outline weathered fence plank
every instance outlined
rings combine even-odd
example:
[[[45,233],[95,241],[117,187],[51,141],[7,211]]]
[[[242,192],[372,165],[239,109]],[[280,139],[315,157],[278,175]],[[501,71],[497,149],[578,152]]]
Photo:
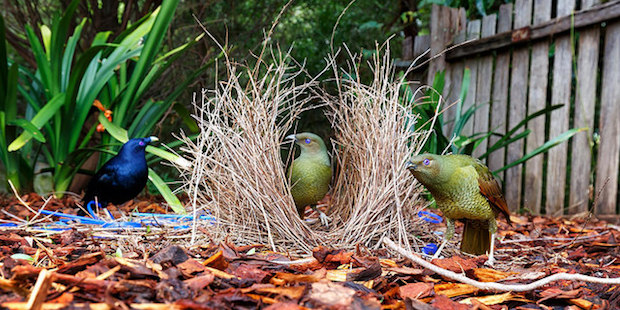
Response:
[[[572,77],[572,44],[570,35],[562,35],[555,40],[555,46],[553,76],[551,94],[551,105],[563,104],[563,107],[552,112],[550,117],[549,138],[551,139],[568,130],[570,106]],[[548,158],[546,190],[550,194],[546,196],[545,210],[547,215],[558,216],[563,214],[566,183],[567,155],[568,143],[562,143],[548,151]],[[573,11],[575,7],[575,0],[558,0],[557,14],[560,16],[570,15]]]
[[[445,70],[445,105],[454,105],[445,112],[444,119],[450,123],[444,129],[446,134],[452,133],[455,106],[461,90],[464,68],[470,68],[470,82],[461,113],[476,104],[475,114],[460,134],[467,135],[491,131],[501,134],[514,127],[528,115],[552,105],[563,104],[562,108],[529,121],[526,128],[531,132],[527,139],[513,142],[506,148],[492,152],[486,160],[491,170],[496,170],[532,151],[571,128],[588,128],[590,132],[577,134],[571,143],[561,143],[546,153],[529,159],[525,164],[498,174],[505,184],[505,195],[511,210],[525,209],[535,214],[543,212],[553,216],[587,211],[593,196],[599,196],[595,212],[601,217],[618,216],[618,184],[620,161],[620,46],[620,0],[616,0],[600,4],[600,0],[581,0],[579,12],[573,12],[577,4],[576,0],[518,0],[513,4],[501,5],[498,15],[485,16],[482,21],[466,21],[463,9],[437,9],[434,16],[443,16],[445,38],[430,35],[431,46],[440,38],[444,45],[437,50],[438,65]],[[472,155],[481,156],[498,140],[499,136],[490,136],[487,143],[481,143]],[[431,69],[427,81],[432,81],[435,72]],[[598,124],[598,140],[595,136],[594,125]],[[591,167],[594,159],[597,164],[594,172]],[[597,159],[593,158],[593,149],[597,149]],[[436,59],[431,52],[431,63]],[[552,13],[558,16],[552,19]]]
[[[549,66],[549,41],[536,42],[532,47],[528,105],[528,115],[545,108],[547,101],[548,72]],[[524,199],[523,204],[525,209],[535,214],[539,214],[542,202],[543,180],[543,162],[544,156],[541,154],[532,158],[525,163],[525,172]],[[526,140],[526,153],[533,151],[545,142],[545,116],[540,116],[528,122],[527,127],[531,132]],[[547,21],[551,18],[551,12],[552,0],[540,0],[534,2],[534,26]]]
[[[430,35],[424,35],[422,36],[416,36],[414,41],[413,52],[413,58],[414,60],[418,58],[420,56],[426,54],[426,57],[421,57],[424,58],[428,58],[428,53],[426,53],[430,46]],[[419,65],[420,60],[419,62],[414,65]]]
[[[478,64],[479,62],[477,58],[472,57],[465,60],[464,66],[470,70],[470,81],[465,99],[462,106],[462,114],[476,104],[476,100],[478,68]],[[473,20],[467,23],[467,27],[466,40],[474,40],[480,38],[481,20]],[[474,125],[474,118],[472,117],[463,127],[461,134],[465,136],[470,136],[475,132],[473,131]]]
[[[463,73],[463,61],[450,64],[446,67],[444,93],[448,95],[444,98],[446,106],[443,107],[447,109],[444,113],[444,118],[445,125],[443,129],[446,135],[451,134],[454,126],[454,121],[447,122],[445,121],[454,120],[456,113],[456,103],[459,97],[459,92],[461,88]],[[455,13],[456,23],[460,26],[454,36],[452,43],[460,43],[465,41],[466,25],[466,11],[462,8],[457,11],[452,11]]]
[[[489,131],[489,116],[490,106],[493,69],[493,55],[486,55],[481,57],[478,66],[478,77],[477,81],[473,81],[477,84],[477,89],[475,102],[480,105],[474,115],[474,132],[479,133],[484,133]],[[481,37],[488,37],[495,34],[496,28],[497,15],[495,14],[483,16],[482,23]],[[472,155],[478,157],[486,152],[488,140],[484,139],[474,151]]]
[[[493,74],[493,89],[491,107],[491,130],[499,134],[506,134],[506,128],[507,107],[508,93],[509,72],[510,60],[510,51],[499,51],[496,58],[495,65],[495,70]],[[512,27],[512,12],[513,4],[509,3],[500,6],[498,20],[497,32],[502,32],[509,31]],[[490,169],[494,171],[504,166],[505,160],[505,149],[503,148],[489,154],[487,163]],[[489,140],[491,146],[500,139],[495,136],[491,136]],[[504,172],[497,174],[500,178],[504,179]]]
[[[561,16],[535,27],[530,27],[517,31],[523,34],[526,29],[525,33],[530,33],[519,41],[523,44],[532,41],[555,36],[564,32],[568,32],[572,29],[577,29],[599,24],[606,21],[617,19],[620,15],[620,0],[614,0],[580,12],[573,15]],[[513,38],[514,32],[504,32],[498,31],[497,35],[450,49],[446,53],[446,60],[461,59],[467,56],[499,49],[509,46],[514,44]],[[515,27],[515,32],[519,27]]]
[[[513,51],[512,68],[510,86],[510,100],[509,105],[508,128],[513,128],[525,118],[527,101],[527,87],[529,64],[529,49],[526,47]],[[518,165],[507,170],[505,176],[505,196],[510,205],[513,209],[510,211],[517,211],[521,204],[522,184],[522,165]],[[519,28],[529,26],[531,22],[532,13],[532,0],[517,0],[515,6],[514,28]],[[517,160],[523,156],[523,140],[518,140],[508,145],[508,149],[506,162],[510,163]],[[520,130],[516,133],[524,131]]]
[[[601,192],[597,206],[597,214],[615,214],[617,205],[618,178],[620,150],[620,88],[618,84],[620,80],[620,22],[617,21],[612,23],[608,23],[605,30],[604,64],[603,66],[600,117],[599,127],[600,129],[600,142],[598,151],[598,155],[596,175],[596,192]]]
[[[433,72],[443,71],[445,68],[445,60],[444,49],[452,40],[453,23],[451,21],[451,8],[434,4],[433,3],[431,14],[431,26],[430,24],[431,34],[430,53],[431,61],[429,65],[429,72]],[[434,74],[429,74],[427,78],[427,84],[432,85]]]
[[[576,213],[588,210],[590,195],[592,154],[591,139],[594,128],[594,118],[597,84],[597,79],[600,32],[600,27],[597,25],[579,32],[577,68],[577,79],[573,123],[573,128],[587,127],[588,131],[583,134],[576,135],[573,139],[572,146],[569,203],[568,213]],[[598,0],[583,0],[581,9],[586,9],[598,4]]]

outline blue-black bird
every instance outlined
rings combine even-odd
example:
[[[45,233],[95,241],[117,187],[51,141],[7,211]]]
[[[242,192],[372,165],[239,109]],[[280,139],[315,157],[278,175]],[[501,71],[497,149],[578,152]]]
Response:
[[[131,139],[122,146],[118,154],[105,163],[96,173],[90,181],[87,187],[83,202],[87,203],[93,200],[97,197],[97,200],[102,207],[106,207],[108,203],[121,204],[137,196],[145,186],[148,178],[148,168],[145,156],[145,149],[148,144],[160,140],[156,137],[152,137]]]

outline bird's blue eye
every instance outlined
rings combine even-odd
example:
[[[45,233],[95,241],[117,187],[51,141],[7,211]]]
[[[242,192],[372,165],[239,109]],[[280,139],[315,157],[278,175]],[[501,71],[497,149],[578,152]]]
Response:
[[[307,138],[303,141],[307,144],[309,144],[311,141],[311,139],[309,138]]]
[[[143,141],[140,141],[139,144],[141,146],[145,145]]]
[[[427,158],[428,159],[424,159],[423,162],[424,165],[429,165],[430,164],[430,160]]]

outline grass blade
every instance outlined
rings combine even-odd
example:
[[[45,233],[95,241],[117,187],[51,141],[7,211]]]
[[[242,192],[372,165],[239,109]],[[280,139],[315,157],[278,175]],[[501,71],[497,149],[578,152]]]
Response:
[[[493,172],[496,174],[503,171],[511,168],[522,163],[539,154],[547,151],[553,147],[569,139],[577,133],[588,129],[586,126],[581,128],[577,128],[571,129],[555,137],[521,158]]]
[[[177,197],[172,192],[168,186],[153,170],[149,168],[148,177],[149,179],[155,186],[175,213],[180,214],[187,214],[187,213],[184,207]]]

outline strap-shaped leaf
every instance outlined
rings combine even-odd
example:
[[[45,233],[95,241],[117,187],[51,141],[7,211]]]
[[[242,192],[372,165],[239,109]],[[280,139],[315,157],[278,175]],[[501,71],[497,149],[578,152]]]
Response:
[[[32,119],[30,122],[34,125],[36,129],[39,129],[51,119],[63,105],[64,101],[65,93],[60,93],[52,98]],[[33,138],[32,134],[28,131],[24,131],[21,135],[16,138],[9,146],[8,149],[10,152],[18,150],[22,147]]]
[[[148,175],[149,180],[153,183],[163,197],[170,206],[175,213],[180,214],[185,214],[187,213],[184,207],[177,197],[174,195],[168,186],[153,170],[149,168]]]
[[[187,160],[180,156],[165,150],[150,145],[146,147],[146,151],[168,161],[172,162],[181,167],[187,169],[191,168],[191,163]],[[108,121],[103,114],[99,114],[98,120],[106,129],[111,136],[117,140],[123,143],[127,142],[129,140],[127,131],[119,126]]]
[[[46,141],[45,137],[37,127],[29,121],[25,119],[17,119],[10,121],[9,124],[18,126],[22,128],[27,132],[29,132],[32,137],[36,140],[42,143],[45,143]]]

